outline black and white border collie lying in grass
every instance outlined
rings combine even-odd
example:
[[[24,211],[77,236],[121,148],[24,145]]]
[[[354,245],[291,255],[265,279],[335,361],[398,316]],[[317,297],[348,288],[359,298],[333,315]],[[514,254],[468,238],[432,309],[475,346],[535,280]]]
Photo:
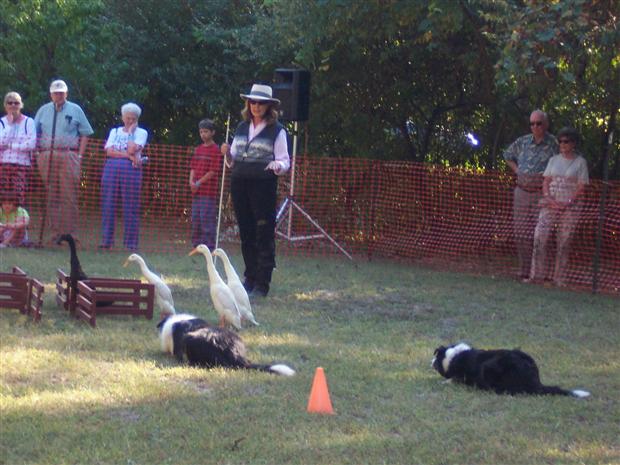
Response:
[[[580,398],[588,397],[591,393],[581,390],[574,390],[570,391],[554,386],[546,386],[541,383],[538,368],[532,357],[519,350],[478,350],[464,343],[460,343],[448,347],[440,346],[435,351],[432,366],[439,374],[448,379],[481,389],[494,391],[498,394],[511,394],[559,395],[572,396]]]
[[[246,348],[242,340],[237,334],[230,330],[209,325],[206,321],[189,314],[176,314],[164,317],[158,324],[162,351],[174,355],[180,363],[186,358],[190,365],[209,368],[214,367],[220,367],[258,370],[286,376],[293,376],[296,372],[285,364],[262,365],[250,363],[246,358]]]

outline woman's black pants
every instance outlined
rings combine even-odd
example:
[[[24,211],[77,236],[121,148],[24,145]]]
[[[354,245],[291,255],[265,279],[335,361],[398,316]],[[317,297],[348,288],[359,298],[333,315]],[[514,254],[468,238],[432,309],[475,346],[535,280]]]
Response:
[[[247,282],[257,287],[262,287],[268,292],[272,273],[275,263],[275,225],[277,193],[277,178],[274,174],[273,178],[261,179],[231,177],[231,194],[235,213],[239,229],[242,253],[245,264],[245,270],[244,274]]]

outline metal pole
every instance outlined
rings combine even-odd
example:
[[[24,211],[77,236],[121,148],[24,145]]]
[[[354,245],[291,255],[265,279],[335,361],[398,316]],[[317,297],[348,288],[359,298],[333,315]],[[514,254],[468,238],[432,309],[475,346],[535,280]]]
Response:
[[[219,237],[221,220],[224,189],[225,181],[226,165],[226,156],[223,156],[222,171],[219,203],[218,214],[216,231],[216,235],[215,248],[218,248],[219,244]],[[228,113],[226,128],[225,143],[228,144],[229,135],[230,131],[230,113]],[[217,263],[217,255],[214,259],[214,263]]]
[[[351,260],[353,259],[351,255],[344,250],[315,220],[298,205],[294,199],[295,172],[298,130],[298,122],[294,122],[293,145],[291,159],[291,181],[289,194],[281,205],[276,216],[276,233],[292,242],[295,241],[315,239],[324,237],[334,244],[341,252]],[[292,222],[293,208],[295,208],[321,233],[318,234],[292,237]],[[283,220],[283,216],[288,208],[288,225],[286,234],[277,230]]]
[[[613,127],[611,123],[613,123],[614,116],[612,116],[612,121],[610,121],[610,125],[611,129],[607,139],[607,144],[605,147],[603,157],[603,185],[599,205],[599,213],[595,245],[595,251],[593,259],[593,267],[592,290],[593,293],[598,293],[601,248],[602,238],[602,231],[605,219],[605,211],[607,196],[607,192],[609,184],[608,179],[609,175],[608,164],[608,150],[613,141]]]
[[[294,123],[294,129],[293,142],[291,162],[291,175],[289,197],[292,200],[294,200],[295,170],[296,158],[297,147],[298,129],[298,123],[296,120]],[[289,208],[288,222],[287,231],[287,235],[290,239],[292,228],[292,219],[293,209]]]

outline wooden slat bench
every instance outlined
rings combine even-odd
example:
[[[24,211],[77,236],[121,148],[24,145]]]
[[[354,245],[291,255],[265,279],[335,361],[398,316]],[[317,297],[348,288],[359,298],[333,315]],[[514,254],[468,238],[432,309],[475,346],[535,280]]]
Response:
[[[78,282],[78,291],[75,301],[75,308],[74,315],[78,318],[89,322],[95,328],[97,315],[122,315],[143,316],[149,320],[153,318],[154,298],[154,285],[135,280],[115,279],[107,278],[93,278]],[[112,302],[109,306],[96,306],[102,302]]]
[[[41,282],[34,278],[31,278],[29,283],[30,287],[28,295],[29,295],[29,299],[26,305],[27,313],[31,314],[34,320],[38,322],[41,318],[42,314],[41,310],[43,303],[44,286]]]
[[[62,269],[57,269],[56,290],[56,301],[58,305],[68,311],[77,318],[87,321],[94,327],[96,326],[96,317],[103,314],[114,315],[124,315],[143,316],[150,320],[153,316],[154,298],[154,285],[143,283],[139,280],[110,278],[92,278],[78,282],[78,291],[76,296],[72,294],[69,284],[69,276]],[[97,302],[113,302],[110,306],[97,306]]]
[[[57,305],[72,313],[74,310],[74,306],[70,305],[71,299],[69,283],[69,277],[62,269],[57,269],[57,274],[55,286],[56,288],[56,301]]]
[[[18,267],[13,267],[12,273],[0,273],[0,308],[18,309],[22,314],[27,314],[32,316],[34,321],[40,321],[41,317],[41,309],[43,302],[44,287],[41,282],[28,276],[25,272]]]

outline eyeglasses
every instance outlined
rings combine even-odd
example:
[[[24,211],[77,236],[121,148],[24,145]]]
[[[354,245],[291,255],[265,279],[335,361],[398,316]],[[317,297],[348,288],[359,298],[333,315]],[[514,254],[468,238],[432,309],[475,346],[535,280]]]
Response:
[[[570,144],[574,142],[573,140],[569,139],[561,139],[557,141],[560,143],[558,144]]]
[[[252,100],[248,100],[248,103],[251,105],[265,105],[268,103],[265,101],[260,101]]]
[[[6,105],[20,105],[20,102],[14,101],[8,101],[7,100]]]
[[[543,124],[543,122],[541,121],[530,121],[530,126],[542,126]]]

